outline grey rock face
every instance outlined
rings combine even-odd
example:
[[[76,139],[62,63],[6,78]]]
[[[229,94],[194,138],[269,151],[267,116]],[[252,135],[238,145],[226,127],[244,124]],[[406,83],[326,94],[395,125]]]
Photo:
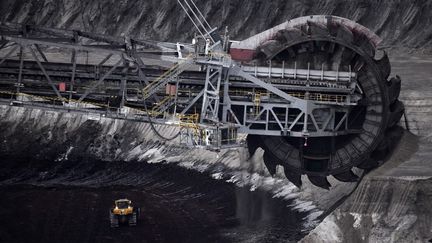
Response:
[[[292,1],[278,0],[269,1],[263,0],[211,0],[196,0],[197,4],[211,24],[222,28],[229,26],[231,38],[240,40],[270,28],[287,20],[301,16],[319,14],[342,16],[360,23],[375,32],[384,39],[383,45],[394,45],[402,47],[431,50],[432,46],[432,18],[430,14],[432,10],[432,2],[424,0],[416,1],[401,0],[387,1],[366,0],[362,1],[321,0],[317,1],[297,0]],[[120,1],[110,0],[77,0],[2,0],[0,4],[0,21],[16,22],[71,29],[76,29],[118,36],[122,33],[129,34],[134,37],[149,39],[177,41],[188,41],[194,35],[193,26],[176,1],[168,0],[140,0],[136,1],[124,0]]]
[[[431,204],[430,199],[432,195],[431,186],[432,180],[400,180],[396,179],[392,180],[385,179],[383,180],[366,180],[358,189],[359,192],[365,192],[361,197],[358,192],[340,208],[336,210],[305,238],[302,242],[426,242],[432,238],[431,225]]]
[[[432,168],[430,164],[430,143],[422,141],[418,147],[418,138],[412,134],[406,133],[394,154],[384,165],[366,176],[352,195],[339,207],[321,222],[302,242],[426,242],[432,238]]]

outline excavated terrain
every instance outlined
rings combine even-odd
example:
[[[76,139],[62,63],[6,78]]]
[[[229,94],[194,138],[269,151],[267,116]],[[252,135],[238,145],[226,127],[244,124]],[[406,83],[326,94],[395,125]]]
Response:
[[[367,27],[384,39],[383,46],[402,47],[406,50],[426,50],[430,53],[432,46],[432,18],[430,14],[432,10],[432,2],[425,0],[410,1],[406,0],[381,1],[377,0],[367,0],[363,1],[351,0],[320,0],[316,1],[304,0],[295,0],[291,1],[279,0],[266,1],[262,0],[215,0],[211,1],[197,0],[197,5],[203,12],[208,21],[214,26],[229,27],[230,36],[234,39],[241,40],[270,28],[287,20],[301,16],[322,14],[339,16],[351,19]],[[133,1],[123,0],[94,1],[84,0],[75,1],[67,0],[2,0],[0,4],[0,20],[4,21],[43,25],[53,27],[82,30],[104,34],[119,36],[123,33],[135,37],[158,40],[183,41],[189,42],[194,33],[193,26],[176,1],[166,0]]]
[[[149,125],[135,122],[117,121],[111,119],[93,120],[86,115],[62,114],[54,112],[11,107],[0,105],[0,126],[4,128],[0,132],[0,189],[3,199],[0,203],[0,242],[124,242],[201,242],[205,240],[212,242],[246,242],[251,237],[256,241],[267,241],[271,242],[299,240],[306,232],[302,230],[308,213],[292,210],[293,201],[273,198],[275,194],[264,190],[251,190],[249,186],[240,187],[222,180],[215,180],[217,172],[223,172],[221,163],[200,172],[200,164],[211,159],[205,159],[205,152],[188,153],[186,148],[162,142],[153,133]],[[112,230],[109,225],[109,209],[117,198],[129,198],[141,209],[142,214],[136,227],[122,227]],[[222,153],[219,161],[236,161],[237,153]],[[182,160],[191,164],[193,169],[183,168],[177,165]],[[165,163],[162,154],[173,161]],[[177,131],[164,130],[166,136]]]
[[[396,151],[380,169],[365,176],[358,186],[353,183],[338,185],[330,192],[306,184],[301,192],[280,177],[271,178],[263,167],[262,152],[249,161],[243,152],[226,151],[217,158],[215,154],[196,151],[164,143],[154,136],[149,126],[105,119],[95,121],[90,117],[0,106],[0,193],[0,242],[269,242],[296,242],[310,232],[303,242],[424,242],[432,238],[430,179],[432,175],[431,168],[432,88],[432,57],[432,2],[427,0],[411,1],[406,0],[380,1],[375,0],[353,1],[335,0],[303,1],[198,0],[197,4],[213,26],[229,26],[230,37],[240,40],[296,17],[314,14],[330,14],[349,18],[369,28],[383,38],[381,46],[390,52],[392,74],[401,76],[402,84],[401,100],[405,103],[411,134],[405,134]],[[16,22],[71,29],[77,29],[116,36],[124,34],[146,39],[189,42],[194,33],[192,25],[175,1],[167,0],[157,1],[17,0],[1,0],[0,5],[0,21]],[[143,214],[136,228],[123,227],[113,230],[109,228],[108,210],[113,200],[120,197],[128,197],[142,208]],[[177,130],[165,130],[166,135],[173,135]],[[298,201],[305,198],[311,201]]]

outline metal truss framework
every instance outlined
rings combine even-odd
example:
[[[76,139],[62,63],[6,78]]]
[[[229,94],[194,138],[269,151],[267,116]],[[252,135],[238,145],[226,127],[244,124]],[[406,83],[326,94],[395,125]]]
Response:
[[[202,37],[211,39],[211,43],[206,43],[205,53],[194,53],[195,46],[180,44],[185,48],[178,48],[179,43],[172,43],[133,39],[126,36],[120,38],[116,38],[78,31],[70,31],[34,26],[11,24],[0,24],[0,50],[7,51],[0,60],[0,65],[10,63],[14,53],[18,53],[19,66],[16,83],[16,94],[23,92],[23,76],[35,71],[26,70],[29,60],[24,58],[24,53],[28,51],[39,69],[39,75],[45,78],[58,102],[70,110],[73,103],[84,103],[93,100],[100,86],[107,85],[108,81],[117,80],[121,99],[118,106],[121,111],[129,99],[128,94],[132,89],[136,90],[136,103],[150,102],[151,111],[146,110],[143,116],[159,117],[154,121],[167,124],[167,120],[158,116],[177,104],[179,90],[167,97],[161,97],[161,91],[168,84],[176,82],[176,87],[186,84],[197,87],[201,90],[186,101],[180,115],[191,114],[191,107],[201,106],[199,128],[218,133],[218,147],[224,138],[221,134],[222,129],[236,129],[240,132],[250,134],[278,136],[309,137],[335,136],[357,132],[348,127],[349,110],[358,102],[354,92],[356,85],[356,73],[316,70],[288,69],[284,67],[270,67],[243,66],[232,60],[229,55],[223,52],[222,38],[204,21],[201,13],[191,11],[190,16],[201,29]],[[53,75],[59,76],[51,68],[55,63],[46,52],[52,49],[70,50],[70,60],[67,65],[69,81],[69,90],[60,92],[57,82],[53,79]],[[77,93],[77,78],[82,75],[78,56],[83,54],[104,56],[94,65],[94,71],[89,79],[94,79]],[[143,61],[142,57],[161,60],[168,56],[176,63],[161,75],[152,76],[145,72],[154,72]],[[260,93],[259,103],[249,98],[250,94],[236,96],[233,91],[240,87],[249,88],[253,94]],[[325,89],[337,92],[339,96],[327,97],[312,92]],[[193,74],[189,70],[194,66],[200,66],[206,74],[192,78]],[[185,1],[181,7],[192,9],[197,7]],[[301,95],[291,94],[293,90],[302,91]],[[250,112],[254,107],[260,108],[258,113]],[[325,87],[314,86],[314,82],[325,85]],[[334,85],[341,82],[346,85]]]

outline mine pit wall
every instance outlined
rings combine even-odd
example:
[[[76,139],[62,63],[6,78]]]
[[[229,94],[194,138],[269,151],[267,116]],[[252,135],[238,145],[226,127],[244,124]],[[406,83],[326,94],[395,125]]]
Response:
[[[179,141],[165,142],[155,135],[149,124],[98,117],[92,115],[65,113],[0,105],[0,124],[3,128],[0,134],[0,154],[21,154],[22,161],[30,161],[37,169],[37,163],[50,159],[55,163],[69,158],[78,157],[83,155],[106,161],[138,161],[154,163],[162,161],[193,164],[192,168],[196,169],[205,164],[210,164],[214,167],[205,167],[207,170],[222,166],[228,170],[244,170],[250,174],[257,173],[265,176],[269,176],[262,161],[262,151],[258,151],[253,157],[249,159],[247,149],[242,149],[222,151],[217,157],[215,153],[198,149],[189,149],[179,146]],[[403,173],[395,169],[407,166],[403,161],[411,161],[415,166],[416,161],[428,160],[424,156],[430,156],[430,145],[425,137],[430,133],[430,123],[423,120],[432,117],[427,97],[405,92],[401,97],[407,105],[407,113],[413,132],[424,137],[420,138],[406,133],[396,151],[402,151],[402,157],[397,154],[391,158],[398,158],[396,162],[384,164],[377,173],[366,176],[351,196],[302,241],[307,242],[369,242],[373,241],[392,242],[406,242],[412,239],[426,240],[432,230],[431,214],[432,178],[427,176],[429,172],[425,171],[425,176],[386,175],[387,171],[394,173]],[[303,178],[305,182],[301,190],[293,189],[290,194],[305,201],[310,201],[322,211],[331,210],[337,200],[343,199],[356,187],[355,183],[338,183],[333,178],[329,178],[334,187],[329,191],[312,186]],[[169,137],[177,133],[177,128],[170,126],[157,126],[163,135]],[[284,178],[281,172],[275,178]],[[420,155],[413,154],[419,150]]]
[[[2,152],[13,154],[17,153],[16,149],[28,149],[18,145],[23,142],[20,139],[28,140],[26,145],[38,145],[37,147],[47,146],[47,149],[55,149],[58,154],[64,153],[73,146],[73,151],[78,150],[82,153],[100,160],[107,161],[121,161],[140,160],[144,161],[150,158],[139,157],[141,152],[153,148],[157,148],[163,145],[169,149],[171,144],[159,140],[153,132],[148,124],[143,123],[112,119],[93,114],[63,113],[43,110],[0,105],[0,121],[3,128],[8,128],[1,131],[5,142],[2,143]],[[171,136],[177,132],[177,128],[172,126],[166,126],[160,132],[166,136]],[[44,151],[36,150],[33,156],[38,155],[42,156]]]
[[[333,186],[331,191],[316,187],[309,183],[305,176],[303,185],[300,190],[292,184],[285,178],[281,167],[275,177],[271,177],[263,162],[263,150],[259,149],[251,158],[247,148],[241,148],[226,150],[216,153],[201,149],[193,149],[181,146],[178,140],[170,141],[164,141],[155,134],[149,124],[122,120],[116,120],[92,115],[72,113],[64,113],[4,105],[0,105],[0,126],[4,129],[0,130],[0,159],[3,169],[0,173],[0,184],[6,185],[15,183],[38,184],[47,170],[54,170],[60,164],[69,161],[113,161],[124,163],[131,161],[137,161],[145,163],[158,163],[162,162],[178,164],[180,166],[209,173],[216,179],[224,179],[241,186],[266,190],[278,197],[296,200],[292,206],[300,210],[312,212],[311,221],[315,221],[319,215],[333,207],[336,202],[350,193],[357,183],[342,183],[333,178],[328,178]],[[163,136],[171,137],[178,132],[178,128],[171,126],[155,126]],[[22,177],[23,173],[28,177],[37,179],[27,179]],[[63,183],[60,178],[57,183]],[[104,184],[106,179],[101,179]],[[9,160],[14,157],[14,161]]]
[[[177,162],[187,158],[192,164],[209,163],[233,169],[266,174],[262,159],[262,151],[258,151],[254,157],[248,160],[246,151],[223,151],[218,157],[212,153],[178,147],[177,142],[163,142],[154,134],[148,124],[143,124],[103,118],[97,121],[91,120],[85,115],[63,114],[5,106],[0,106],[0,123],[3,128],[1,132],[0,154],[9,153],[23,154],[21,159],[42,160],[53,157],[63,159],[68,156],[77,156],[84,154],[108,161],[114,160],[127,161],[135,160],[155,162],[162,160]],[[219,1],[197,0],[198,6],[213,26],[228,26],[232,39],[241,40],[299,16],[322,14],[341,16],[355,21],[370,29],[384,39],[382,46],[393,47],[394,52],[405,51],[432,53],[432,39],[426,33],[432,33],[432,1],[410,1],[406,0],[384,1],[369,0],[356,2],[331,0],[305,1],[268,0],[256,1],[243,0]],[[410,176],[366,176],[349,199],[331,214],[306,238],[303,242],[424,242],[432,238],[431,181],[427,176],[413,177],[412,166],[400,163],[388,171],[411,171]],[[156,1],[55,1],[5,0],[0,2],[0,21],[16,22],[87,31],[118,36],[122,33],[146,39],[190,42],[192,25],[175,1],[168,0]],[[411,131],[415,134],[422,136],[419,147],[408,151],[417,150],[427,158],[413,156],[408,159],[411,163],[430,160],[429,142],[432,136],[432,111],[430,107],[432,98],[427,92],[406,91],[402,86],[401,99],[405,104]],[[330,181],[337,190],[328,191],[311,186],[306,182],[301,191],[294,191],[298,196],[312,200],[324,210],[355,187],[354,183],[337,184]],[[169,136],[177,133],[174,127],[164,127],[163,134]],[[402,76],[402,85],[408,81],[401,73],[395,73]],[[422,164],[425,176],[429,173]]]
[[[432,194],[432,179],[420,179],[404,180],[384,178],[374,178],[376,179],[364,180],[353,195],[340,207],[331,214],[316,228],[305,238],[301,242],[404,242],[428,242],[432,237],[432,204],[431,200]]]
[[[312,231],[301,242],[305,243],[326,242],[427,242],[432,240],[432,165],[431,161],[432,153],[432,94],[430,86],[430,56],[412,55],[404,54],[400,57],[391,53],[389,57],[393,56],[392,67],[394,75],[400,75],[402,79],[402,88],[399,100],[404,102],[409,129],[404,135],[391,156],[383,165],[365,176],[359,184],[353,194],[329,215]],[[405,129],[405,121],[404,116],[399,123]]]
[[[309,1],[299,0],[288,1],[284,0],[260,0],[256,1],[242,0],[218,1],[196,0],[197,5],[212,26],[220,26],[223,32],[225,26],[229,27],[230,36],[235,40],[242,40],[296,17],[311,15],[334,15],[350,19],[370,29],[383,39],[383,46],[403,47],[410,50],[414,48],[421,51],[425,50],[430,53],[432,49],[432,39],[426,33],[432,33],[432,2],[425,0],[415,1],[403,0],[381,1],[374,0],[356,1],[324,0]],[[2,0],[0,4],[0,21],[15,22],[70,29],[74,29],[103,34],[119,36],[123,33],[139,38],[178,42],[182,41],[189,42],[194,34],[193,25],[175,1],[170,0],[152,1],[147,0],[129,1],[112,1],[99,0],[89,1],[79,0],[75,1],[65,0],[52,1],[48,0]]]
[[[205,168],[211,170],[222,166],[225,171],[247,171],[249,175],[255,173],[263,175],[263,178],[270,178],[262,160],[262,151],[260,150],[250,159],[246,148],[223,151],[217,156],[215,153],[198,149],[190,149],[180,146],[178,141],[166,142],[156,136],[148,124],[143,123],[112,119],[83,114],[65,113],[0,105],[0,124],[3,128],[0,134],[0,154],[21,154],[22,161],[32,161],[30,165],[38,168],[37,163],[52,160],[53,164],[69,159],[78,158],[92,158],[105,161],[139,161],[153,163],[164,161],[179,163],[189,163],[193,169]],[[347,200],[332,213],[309,235],[305,238],[303,242],[353,242],[388,241],[405,242],[410,239],[426,239],[431,231],[432,217],[430,199],[432,195],[432,180],[425,177],[389,177],[375,174],[375,176],[366,176],[352,195],[345,199],[355,187],[357,183],[339,183],[330,177],[333,188],[329,191],[312,186],[304,177],[305,182],[301,190],[291,188],[290,194],[303,201],[310,201],[321,211],[332,210],[338,200]],[[429,123],[414,122],[416,115],[418,119],[432,116],[424,97],[405,93],[405,101],[410,97],[407,111],[411,126],[419,135],[430,134]],[[380,174],[402,166],[404,161],[414,161],[423,159],[412,154],[418,150],[426,150],[426,155],[430,154],[427,150],[430,144],[419,143],[416,136],[408,134],[403,139],[396,150],[403,152],[403,156],[394,155],[399,159],[393,164],[383,164]],[[170,126],[157,126],[163,135],[169,137],[177,133],[177,128]],[[425,109],[421,109],[421,115],[417,114],[419,104],[424,104]],[[285,180],[281,170],[275,177]],[[11,183],[7,180],[0,183]],[[212,167],[201,166],[210,164]]]
[[[408,121],[411,132],[406,131],[390,157],[383,165],[366,175],[352,194],[300,242],[306,243],[319,242],[427,242],[432,239],[432,165],[430,161],[432,154],[431,132],[432,126],[432,111],[430,107],[432,98],[427,96],[428,92],[406,91],[401,93],[401,99],[405,104]],[[404,126],[404,118],[400,124]]]

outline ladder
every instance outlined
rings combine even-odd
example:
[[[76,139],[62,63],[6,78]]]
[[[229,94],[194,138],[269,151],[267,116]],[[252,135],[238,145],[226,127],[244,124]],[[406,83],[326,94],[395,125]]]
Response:
[[[254,95],[254,115],[257,116],[259,115],[261,108],[260,110],[261,97],[261,93],[257,92]]]

